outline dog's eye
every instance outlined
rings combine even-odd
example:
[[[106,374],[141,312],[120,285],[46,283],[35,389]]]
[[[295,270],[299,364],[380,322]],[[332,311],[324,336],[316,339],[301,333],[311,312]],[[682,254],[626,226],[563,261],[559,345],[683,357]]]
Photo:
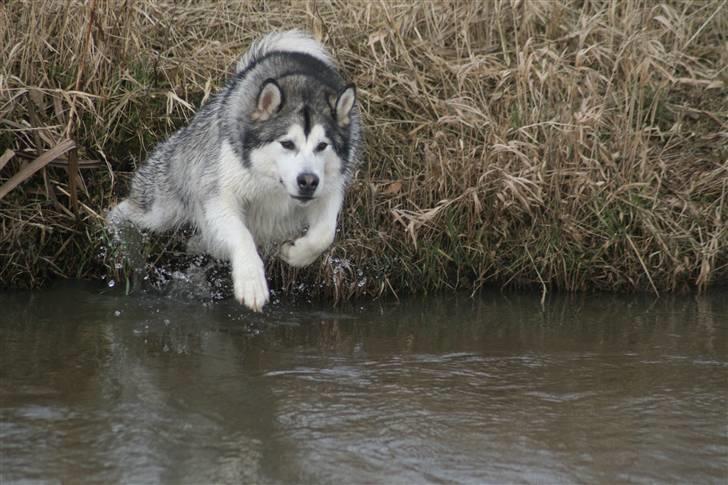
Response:
[[[284,140],[286,141],[281,141],[280,143],[283,148],[287,150],[293,150],[295,149],[295,145],[292,141],[288,140]]]
[[[328,144],[324,142],[321,142],[316,146],[315,151],[319,152],[324,150],[327,148]]]

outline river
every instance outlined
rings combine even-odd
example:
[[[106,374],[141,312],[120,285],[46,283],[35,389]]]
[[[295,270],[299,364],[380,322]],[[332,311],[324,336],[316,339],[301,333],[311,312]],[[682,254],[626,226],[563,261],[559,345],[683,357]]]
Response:
[[[573,483],[658,482],[727,483],[728,475],[728,293],[724,291],[702,296],[621,296],[597,294],[549,297],[542,305],[537,294],[487,292],[477,296],[457,295],[360,302],[335,307],[321,303],[277,301],[262,314],[252,314],[232,301],[209,302],[144,293],[129,295],[79,282],[41,291],[0,293],[0,483]]]

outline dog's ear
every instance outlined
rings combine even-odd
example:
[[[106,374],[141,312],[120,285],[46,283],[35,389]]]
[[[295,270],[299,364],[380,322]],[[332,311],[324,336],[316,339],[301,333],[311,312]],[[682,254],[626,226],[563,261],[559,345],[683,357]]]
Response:
[[[345,127],[349,125],[350,121],[350,115],[356,99],[356,87],[352,84],[347,86],[339,93],[335,103],[334,111],[336,120],[340,127]]]
[[[253,120],[259,120],[264,121],[271,117],[274,113],[279,111],[283,104],[283,93],[280,87],[274,79],[267,79],[263,84],[258,95],[256,109],[252,116]]]

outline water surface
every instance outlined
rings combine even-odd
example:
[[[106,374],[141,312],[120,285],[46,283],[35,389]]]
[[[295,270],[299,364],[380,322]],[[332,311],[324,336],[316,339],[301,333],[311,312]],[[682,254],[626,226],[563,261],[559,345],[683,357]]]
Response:
[[[727,483],[728,467],[728,294],[663,298],[598,295],[552,298],[542,306],[537,295],[486,294],[473,299],[463,296],[409,299],[401,302],[369,302],[339,307],[308,303],[271,305],[264,315],[254,315],[230,301],[212,303],[142,294],[126,296],[81,285],[43,291],[0,294],[0,482],[75,483],[473,483],[654,482]]]

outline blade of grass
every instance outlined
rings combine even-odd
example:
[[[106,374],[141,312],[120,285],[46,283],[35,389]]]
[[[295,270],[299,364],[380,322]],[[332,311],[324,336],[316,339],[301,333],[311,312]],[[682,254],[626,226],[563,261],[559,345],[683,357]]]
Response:
[[[73,140],[68,139],[63,141],[51,149],[41,155],[25,166],[0,187],[0,200],[12,190],[22,183],[28,180],[33,174],[42,169],[52,161],[72,149],[76,146]]]

